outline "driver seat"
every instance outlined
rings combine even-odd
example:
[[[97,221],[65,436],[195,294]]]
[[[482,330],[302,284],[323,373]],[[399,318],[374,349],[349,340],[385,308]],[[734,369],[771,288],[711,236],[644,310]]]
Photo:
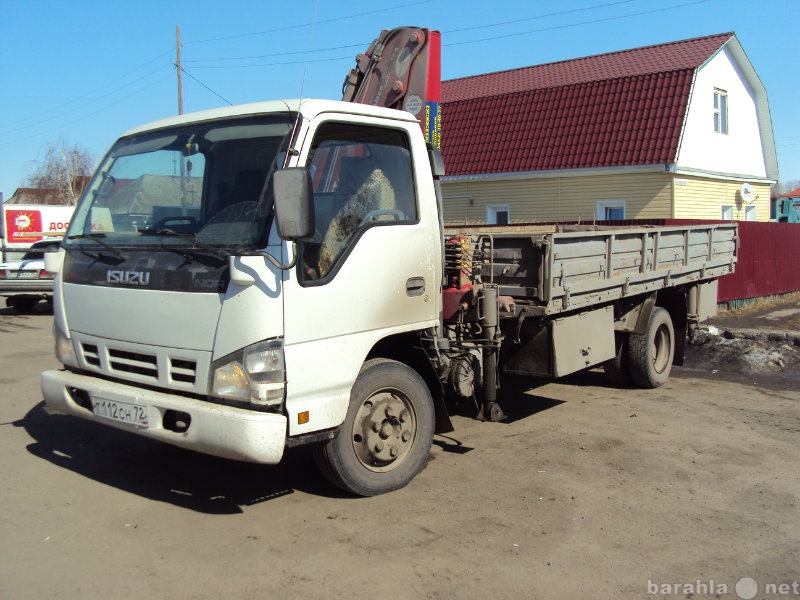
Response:
[[[350,196],[345,199],[343,206],[331,220],[323,237],[320,247],[317,271],[320,277],[324,277],[369,213],[375,211],[390,211],[395,209],[395,194],[391,184],[383,171],[375,166],[369,158],[349,158],[342,161],[341,191]]]

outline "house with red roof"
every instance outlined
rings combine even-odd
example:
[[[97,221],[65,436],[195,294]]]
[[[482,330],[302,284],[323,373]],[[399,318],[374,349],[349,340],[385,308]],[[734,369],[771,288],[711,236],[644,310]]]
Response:
[[[673,218],[751,220],[768,221],[770,214],[770,185],[778,180],[778,167],[766,90],[733,32],[446,81],[442,88],[442,150],[448,175],[443,180],[445,221],[451,224]]]

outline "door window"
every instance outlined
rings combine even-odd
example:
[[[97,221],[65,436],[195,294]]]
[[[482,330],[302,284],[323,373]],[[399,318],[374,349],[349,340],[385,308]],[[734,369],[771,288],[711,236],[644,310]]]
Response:
[[[409,150],[405,133],[396,130],[345,123],[329,123],[322,126],[317,132],[308,163],[314,192],[316,233],[313,238],[303,244],[303,275],[305,280],[325,280],[331,278],[366,229],[378,226],[387,226],[417,222],[417,208]]]

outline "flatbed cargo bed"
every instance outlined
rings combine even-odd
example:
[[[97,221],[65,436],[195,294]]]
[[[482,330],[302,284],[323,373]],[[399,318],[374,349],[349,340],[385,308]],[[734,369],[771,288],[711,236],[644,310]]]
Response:
[[[683,226],[639,226],[605,227],[596,226],[524,225],[457,227],[445,227],[445,239],[464,239],[461,248],[471,248],[471,268],[480,268],[482,281],[499,285],[498,294],[514,298],[518,310],[532,316],[552,315],[598,305],[678,285],[711,280],[734,271],[738,250],[738,232],[736,223]]]

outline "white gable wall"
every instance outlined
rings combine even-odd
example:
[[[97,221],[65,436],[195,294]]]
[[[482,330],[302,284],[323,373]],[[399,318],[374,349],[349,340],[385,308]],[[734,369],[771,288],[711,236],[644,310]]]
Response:
[[[747,177],[767,177],[754,94],[726,47],[697,71],[677,162],[677,170],[685,169]],[[726,90],[728,97],[728,135],[714,132],[714,89]]]

